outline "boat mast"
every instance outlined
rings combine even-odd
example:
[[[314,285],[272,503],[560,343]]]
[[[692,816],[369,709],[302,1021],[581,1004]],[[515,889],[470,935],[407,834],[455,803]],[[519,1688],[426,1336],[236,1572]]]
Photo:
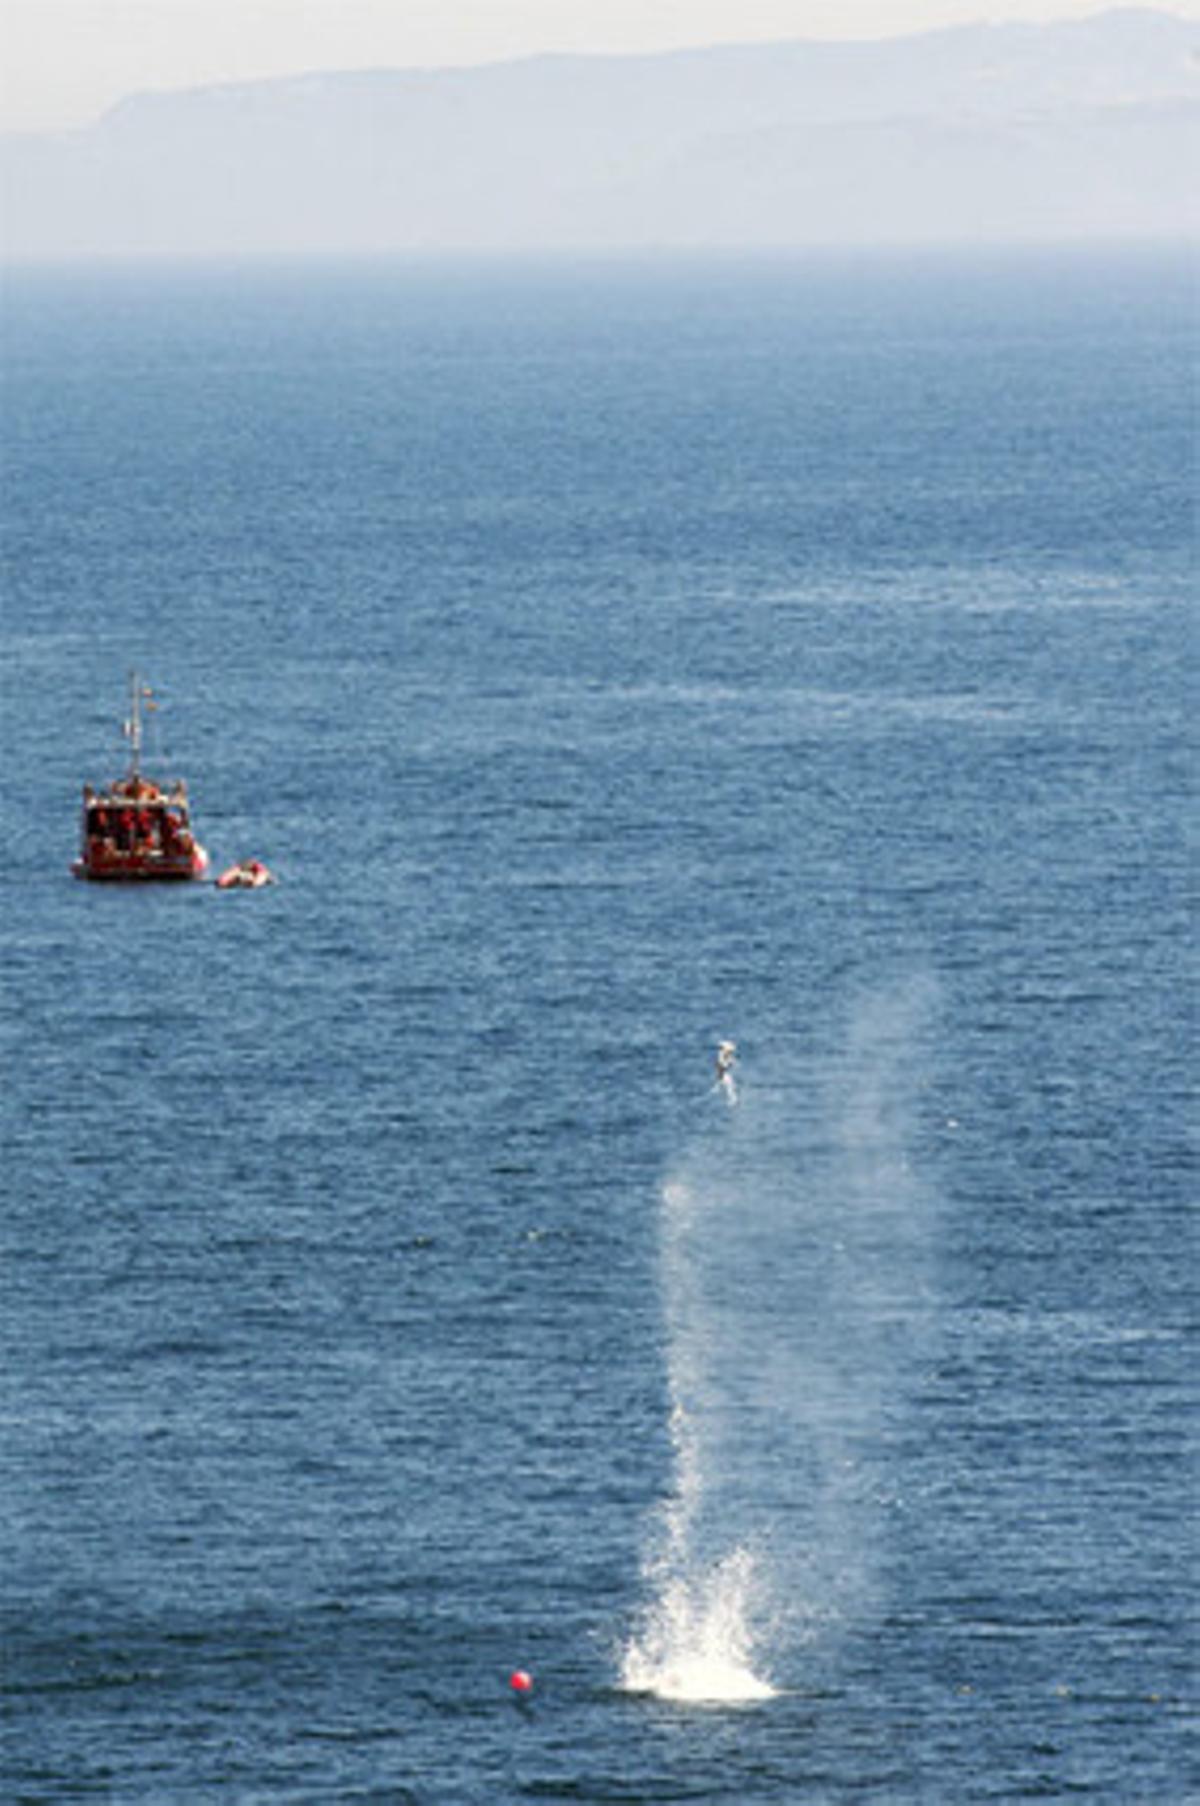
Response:
[[[130,741],[130,752],[129,775],[135,782],[140,776],[141,733],[140,690],[137,671],[130,673],[130,690],[131,704],[127,730]]]

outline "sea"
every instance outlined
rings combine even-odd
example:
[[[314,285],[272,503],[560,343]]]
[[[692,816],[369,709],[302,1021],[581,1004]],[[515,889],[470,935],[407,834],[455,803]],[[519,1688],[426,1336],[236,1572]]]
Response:
[[[1183,1802],[1200,1797],[1195,1734],[1197,1556],[1195,1078],[1195,262],[1179,247],[1076,247],[750,255],[27,266],[3,277],[2,1122],[0,1305],[0,1797],[16,1806],[103,1800],[117,1806],[519,1806],[523,1803]],[[75,882],[81,788],[121,773],[131,672],[147,691],[145,765],[185,781],[213,871],[255,855],[278,879],[260,892]]]

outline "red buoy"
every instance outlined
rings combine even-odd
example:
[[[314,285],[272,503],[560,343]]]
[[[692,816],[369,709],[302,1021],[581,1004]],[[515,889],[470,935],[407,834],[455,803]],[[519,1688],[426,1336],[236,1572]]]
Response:
[[[517,1669],[512,1672],[509,1683],[512,1690],[517,1693],[524,1694],[528,1693],[532,1690],[533,1684],[532,1676],[526,1671],[522,1669]]]

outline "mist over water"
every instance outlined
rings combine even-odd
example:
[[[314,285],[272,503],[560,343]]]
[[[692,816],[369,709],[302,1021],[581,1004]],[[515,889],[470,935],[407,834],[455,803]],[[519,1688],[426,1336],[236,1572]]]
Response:
[[[818,1678],[839,1630],[868,1615],[877,1596],[873,1553],[892,1494],[883,1429],[904,1413],[906,1378],[925,1340],[934,1198],[909,1156],[937,993],[930,977],[889,982],[847,998],[828,1047],[759,1057],[744,1082],[736,1111],[714,1096],[705,1122],[660,1189],[661,1280],[674,1464],[672,1491],[649,1530],[644,1574],[651,1601],[624,1655],[625,1686],[680,1701],[735,1702],[767,1698]]]

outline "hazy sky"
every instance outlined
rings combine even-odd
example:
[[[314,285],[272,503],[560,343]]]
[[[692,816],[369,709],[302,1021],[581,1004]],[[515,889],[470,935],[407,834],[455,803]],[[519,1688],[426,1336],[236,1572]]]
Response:
[[[86,123],[127,93],[329,69],[429,66],[493,61],[545,51],[636,52],[690,45],[803,37],[880,37],[976,20],[1039,20],[1083,17],[1105,9],[1113,0],[0,0],[0,130],[54,130]],[[1200,0],[1165,0],[1161,10],[1200,19]]]

